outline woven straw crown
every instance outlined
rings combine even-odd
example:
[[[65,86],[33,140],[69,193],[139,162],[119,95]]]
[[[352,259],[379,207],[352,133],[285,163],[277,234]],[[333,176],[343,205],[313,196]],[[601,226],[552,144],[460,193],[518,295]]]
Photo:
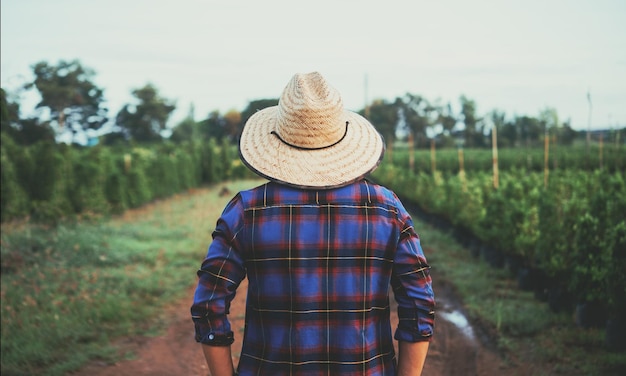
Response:
[[[294,75],[283,91],[277,106],[268,107],[256,113],[246,122],[240,140],[240,155],[243,162],[255,172],[261,176],[277,182],[301,188],[332,188],[346,185],[363,177],[375,169],[382,159],[384,152],[384,143],[382,138],[369,121],[354,112],[344,110],[342,99],[338,91],[328,84],[321,74],[315,72]]]

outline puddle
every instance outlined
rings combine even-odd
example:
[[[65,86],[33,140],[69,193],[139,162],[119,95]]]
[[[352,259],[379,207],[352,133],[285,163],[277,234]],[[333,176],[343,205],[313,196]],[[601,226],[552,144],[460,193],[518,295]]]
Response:
[[[473,329],[469,323],[467,319],[460,311],[455,310],[450,312],[438,312],[437,315],[450,322],[456,326],[465,336],[471,340],[475,340],[475,335]]]

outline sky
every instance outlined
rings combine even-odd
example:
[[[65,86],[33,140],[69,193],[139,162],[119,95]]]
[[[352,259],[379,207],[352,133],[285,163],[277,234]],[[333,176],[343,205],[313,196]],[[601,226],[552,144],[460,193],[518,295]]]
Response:
[[[358,111],[374,99],[392,100],[409,92],[433,101],[450,102],[457,113],[461,94],[475,101],[480,116],[497,108],[508,116],[536,116],[547,107],[556,109],[561,121],[569,121],[574,129],[626,127],[626,0],[448,0],[432,1],[410,0],[318,0],[314,1],[282,0],[246,1],[181,0],[173,1],[151,0],[1,0],[1,86],[20,101],[24,113],[31,112],[38,100],[35,92],[18,93],[17,88],[33,79],[32,66],[42,60],[54,65],[61,60],[76,60],[96,72],[94,82],[103,89],[110,116],[114,116],[126,103],[135,103],[131,91],[151,82],[162,96],[176,103],[177,108],[170,121],[171,127],[188,115],[193,105],[196,120],[205,119],[211,111],[243,110],[251,100],[277,98],[295,73],[318,71],[341,93],[346,109]]]

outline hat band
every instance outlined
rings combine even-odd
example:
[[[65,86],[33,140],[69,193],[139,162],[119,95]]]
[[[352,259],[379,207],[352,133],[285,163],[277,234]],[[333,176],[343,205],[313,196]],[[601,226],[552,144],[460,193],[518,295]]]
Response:
[[[316,147],[305,147],[292,144],[286,141],[275,131],[271,131],[270,133],[274,135],[283,143],[291,147],[301,150],[319,150],[327,148],[329,148],[338,144],[339,143],[346,137],[348,129],[349,121],[346,121],[346,125],[344,133],[342,137],[337,141],[331,144],[326,146]]]

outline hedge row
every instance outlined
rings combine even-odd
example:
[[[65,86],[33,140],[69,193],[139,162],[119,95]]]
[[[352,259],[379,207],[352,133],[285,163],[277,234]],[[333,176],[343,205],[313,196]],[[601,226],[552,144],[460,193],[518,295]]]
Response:
[[[116,213],[195,187],[228,179],[247,177],[249,172],[239,161],[234,147],[226,142],[219,145],[213,140],[205,143],[195,142],[180,144],[161,144],[150,147],[115,148],[103,146],[86,148],[43,142],[27,147],[18,146],[7,137],[3,137],[1,151],[1,221],[5,221],[29,217],[36,221],[57,221],[62,218],[76,215]]]
[[[538,297],[549,301],[553,310],[574,309],[583,305],[596,307],[599,324],[608,316],[626,317],[626,205],[626,181],[623,173],[602,171],[562,171],[552,172],[545,188],[543,173],[514,170],[501,174],[499,188],[493,188],[491,173],[468,174],[465,178],[456,174],[405,173],[400,167],[386,164],[374,173],[375,179],[393,189],[398,195],[418,205],[423,215],[441,226],[450,226],[456,235],[477,255],[483,257],[494,266],[509,268],[516,276],[522,288],[535,291]]]

